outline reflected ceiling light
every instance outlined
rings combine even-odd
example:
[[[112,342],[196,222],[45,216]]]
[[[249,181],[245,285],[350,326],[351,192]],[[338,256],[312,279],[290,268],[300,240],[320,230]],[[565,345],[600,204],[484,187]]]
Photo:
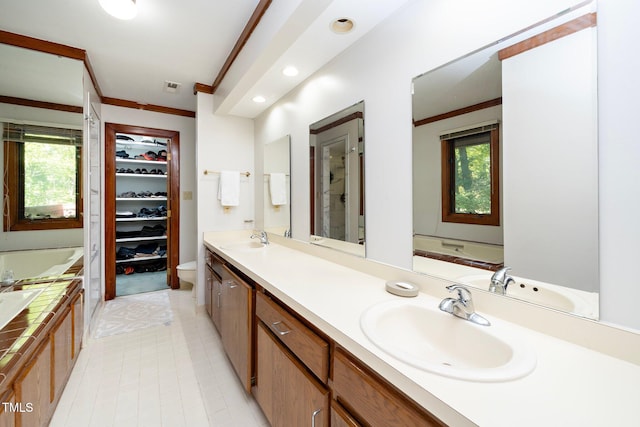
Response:
[[[100,5],[106,12],[115,17],[119,19],[126,20],[132,19],[136,16],[137,12],[136,4],[136,0],[99,0]]]
[[[350,32],[354,29],[355,24],[351,19],[342,17],[344,18],[339,18],[333,21],[330,25],[332,31],[338,34],[345,34]]]
[[[266,102],[266,100],[263,96],[257,95],[252,100],[257,103],[262,103]]]
[[[282,72],[285,76],[294,77],[292,76],[297,76],[299,73],[298,69],[296,67],[292,66],[288,66],[284,68]]]

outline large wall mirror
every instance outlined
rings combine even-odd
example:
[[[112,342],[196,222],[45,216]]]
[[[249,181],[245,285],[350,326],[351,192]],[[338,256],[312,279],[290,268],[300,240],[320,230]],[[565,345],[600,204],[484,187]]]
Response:
[[[488,290],[493,272],[508,266],[515,282],[508,286],[506,295],[592,318],[598,318],[598,171],[596,53],[596,24],[595,3],[573,9],[485,48],[415,78],[413,101],[413,164],[414,270]]]
[[[84,65],[82,61],[61,56],[0,43],[0,125],[2,129],[2,162],[0,166],[4,183],[2,191],[4,224],[0,233],[1,251],[29,249],[83,246],[82,213],[82,201],[81,186],[82,176],[81,154],[83,119],[83,79]],[[27,219],[17,226],[7,226],[6,221],[11,212],[7,205],[16,202],[16,196],[9,200],[9,195],[16,195],[20,197],[29,195],[30,199],[25,201],[21,214]],[[21,164],[30,179],[12,189],[6,186],[8,175],[17,163],[15,153],[21,153]],[[51,181],[59,187],[63,186],[72,188],[74,202],[67,200],[67,194],[57,193],[60,188],[44,187],[39,185],[45,181]],[[63,222],[73,217],[78,220],[74,228],[68,228],[68,224],[54,225],[56,221]],[[46,155],[33,154],[43,150],[48,150]],[[15,223],[16,215],[12,215],[11,223]],[[42,173],[53,179],[44,179]]]
[[[326,246],[361,256],[365,255],[364,198],[364,102],[362,101],[310,125],[310,213],[311,243]]]
[[[264,229],[269,232],[287,237],[291,236],[291,207],[290,144],[290,136],[286,135],[266,144],[264,148],[264,157],[263,161],[264,169],[264,205],[263,209],[264,215]]]

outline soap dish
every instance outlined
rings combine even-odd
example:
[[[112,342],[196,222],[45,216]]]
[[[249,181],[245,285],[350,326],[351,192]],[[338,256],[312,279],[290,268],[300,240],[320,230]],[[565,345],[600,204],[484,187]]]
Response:
[[[397,281],[387,281],[385,287],[386,285],[386,291],[392,294],[404,297],[414,297],[418,295],[419,290],[417,286],[413,284],[405,282]]]

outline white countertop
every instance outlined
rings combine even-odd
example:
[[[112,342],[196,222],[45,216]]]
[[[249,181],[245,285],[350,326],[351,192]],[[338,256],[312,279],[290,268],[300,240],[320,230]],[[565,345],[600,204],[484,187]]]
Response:
[[[385,292],[385,280],[276,243],[259,250],[223,249],[226,242],[248,239],[249,233],[245,232],[205,233],[204,240],[206,245],[220,254],[334,340],[446,423],[453,426],[479,425],[484,426],[570,426],[639,425],[640,417],[636,412],[640,399],[640,366],[506,321],[478,310],[497,327],[526,341],[536,352],[537,368],[525,378],[499,383],[476,382],[452,379],[417,369],[388,355],[369,341],[360,328],[360,316],[368,308],[376,303],[400,298]],[[422,292],[417,298],[425,304],[438,306],[440,299]]]

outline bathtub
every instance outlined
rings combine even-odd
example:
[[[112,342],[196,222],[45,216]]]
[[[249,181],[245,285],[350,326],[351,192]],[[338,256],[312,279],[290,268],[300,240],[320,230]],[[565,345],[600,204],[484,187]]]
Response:
[[[13,271],[13,276],[14,280],[33,278],[50,277],[56,277],[63,274],[83,256],[83,247],[72,247],[70,248],[46,249],[13,251],[9,252],[0,252],[0,278],[4,276],[4,272],[8,270]]]
[[[413,242],[414,246],[414,250],[429,252],[461,258],[471,259],[493,264],[503,264],[504,256],[503,246],[491,244],[443,238],[434,236],[418,235],[414,235]]]

